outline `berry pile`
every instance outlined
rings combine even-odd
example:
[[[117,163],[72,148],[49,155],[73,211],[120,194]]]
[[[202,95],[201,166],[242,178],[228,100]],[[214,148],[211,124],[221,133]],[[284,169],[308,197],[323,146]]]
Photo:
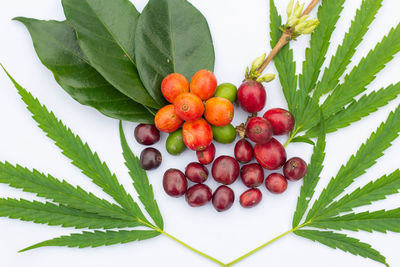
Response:
[[[205,206],[210,200],[217,211],[225,211],[233,205],[235,197],[233,190],[229,187],[240,177],[244,185],[250,189],[240,194],[240,205],[246,208],[255,207],[262,199],[262,192],[257,188],[264,183],[266,188],[270,193],[278,194],[283,193],[288,185],[288,180],[296,181],[304,177],[307,171],[307,165],[302,159],[295,157],[287,160],[285,148],[272,136],[285,135],[291,132],[295,124],[295,120],[291,113],[283,109],[277,108],[269,110],[261,117],[256,116],[265,106],[267,97],[263,83],[253,80],[247,80],[237,89],[233,84],[222,84],[218,86],[214,74],[206,70],[200,70],[193,77],[190,84],[182,74],[174,73],[169,75],[162,81],[161,90],[166,100],[171,103],[159,110],[155,117],[155,126],[142,124],[138,125],[135,130],[135,138],[140,144],[151,145],[160,140],[160,131],[169,133],[166,143],[166,150],[173,155],[178,155],[188,148],[195,151],[199,162],[189,163],[184,172],[173,168],[166,171],[163,177],[163,186],[165,191],[169,196],[178,197],[185,195],[186,200],[191,207]],[[162,158],[160,152],[153,148],[147,148],[140,154],[140,161],[143,169],[148,170],[156,168],[161,164]],[[234,146],[234,157],[225,155],[215,158],[216,150],[212,140],[225,144],[233,142],[236,138],[237,132],[241,138]],[[246,122],[235,128],[231,124],[234,114],[234,103],[236,98],[242,109],[252,114]],[[209,176],[209,170],[204,166],[212,163],[211,174],[215,181],[221,184],[214,192],[205,183]],[[264,179],[264,170],[273,171]],[[283,167],[283,174],[275,172]],[[250,163],[254,157],[257,163]],[[189,186],[188,180],[195,184]]]

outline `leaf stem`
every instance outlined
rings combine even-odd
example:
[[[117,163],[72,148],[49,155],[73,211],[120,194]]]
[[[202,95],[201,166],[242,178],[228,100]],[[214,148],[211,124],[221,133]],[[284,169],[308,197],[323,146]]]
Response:
[[[140,220],[141,223],[154,230],[164,235],[178,243],[192,251],[209,260],[215,263],[220,266],[224,267],[228,266],[226,264],[207,254],[191,246],[177,238],[161,229],[153,225]]]
[[[257,70],[258,73],[262,73],[269,64],[273,59],[285,45],[286,45],[292,40],[293,34],[293,29],[289,28],[282,34],[282,35],[280,39],[273,49],[272,50],[267,57],[264,62]],[[304,11],[302,15],[308,15],[318,3],[320,1],[318,0],[312,0],[312,1]]]
[[[287,147],[296,136],[299,131],[301,127],[297,127],[295,131],[293,131],[291,135],[284,145],[282,146],[285,148]]]
[[[248,257],[264,248],[269,245],[282,238],[291,233],[292,233],[308,224],[309,223],[305,223],[303,224],[298,226],[288,231],[283,233],[258,247],[252,250],[238,258],[227,264],[226,265],[227,267],[232,266],[238,263]]]

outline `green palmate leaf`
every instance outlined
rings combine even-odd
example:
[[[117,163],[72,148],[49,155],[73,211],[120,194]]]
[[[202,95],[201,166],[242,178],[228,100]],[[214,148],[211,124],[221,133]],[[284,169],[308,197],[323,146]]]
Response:
[[[394,194],[398,193],[400,189],[400,170],[397,170],[388,176],[384,176],[377,180],[369,183],[365,186],[356,190],[350,194],[346,195],[339,200],[333,203],[322,212],[322,217],[334,216],[342,212],[346,212],[358,207],[371,204],[372,202],[384,199],[388,196]]]
[[[202,14],[186,0],[150,0],[140,16],[136,32],[135,43],[135,52],[136,60],[140,76],[145,86],[149,91],[153,90],[153,96],[157,99],[163,98],[160,89],[162,80],[170,73],[180,73],[190,80],[194,73],[201,69],[207,69],[213,71],[215,58],[213,43],[209,28],[206,20]]]
[[[315,145],[314,141],[308,138],[300,137],[296,137],[292,139],[291,142],[292,143],[306,143],[314,146]]]
[[[334,132],[341,128],[347,127],[352,123],[358,121],[362,118],[367,116],[372,113],[376,111],[381,107],[385,106],[390,101],[395,99],[400,93],[400,83],[396,83],[398,84],[388,86],[387,88],[383,88],[379,90],[363,96],[358,100],[354,100],[350,105],[334,115],[330,117],[326,120],[327,128],[328,133]],[[311,138],[317,135],[317,128],[315,127],[307,132],[304,136],[306,138]]]
[[[161,234],[157,231],[139,230],[134,230],[130,231],[122,230],[120,231],[105,231],[83,232],[79,234],[72,234],[68,236],[63,236],[50,240],[45,241],[29,247],[19,251],[22,252],[42,247],[55,246],[80,247],[79,248],[106,246],[117,244],[130,243],[128,242],[139,241],[153,238]]]
[[[105,115],[113,118],[138,122],[149,123],[154,123],[154,116],[142,105],[135,102],[125,95],[121,93],[104,79],[90,64],[85,56],[83,55],[76,39],[76,35],[72,27],[67,22],[49,21],[43,21],[32,19],[19,17],[14,19],[23,23],[27,28],[31,35],[35,49],[42,63],[53,73],[55,78],[62,88],[81,104],[92,106]]]
[[[7,217],[13,219],[19,219],[23,221],[31,221],[39,224],[58,225],[64,227],[73,227],[77,229],[85,228],[94,229],[107,229],[120,228],[133,227],[137,226],[137,223],[123,220],[106,217],[59,205],[54,204],[49,202],[43,203],[35,201],[29,201],[22,199],[20,200],[8,198],[9,199],[0,199],[0,217]]]
[[[65,15],[69,23],[73,26],[77,33],[79,44],[83,52],[87,57],[91,65],[110,83],[121,92],[139,103],[155,108],[159,108],[163,103],[163,99],[154,99],[154,94],[148,92],[144,87],[139,77],[134,58],[134,35],[139,15],[138,11],[129,0],[62,0]],[[159,90],[159,88],[153,88],[152,90]]]
[[[153,188],[150,184],[145,170],[142,169],[140,165],[140,161],[133,153],[127,143],[123,130],[122,126],[122,122],[120,122],[120,134],[121,144],[123,151],[123,155],[125,159],[125,165],[129,168],[129,173],[133,181],[133,184],[141,202],[158,227],[162,229],[164,225],[163,222],[162,216],[154,196]]]
[[[141,220],[146,222],[147,221],[139,207],[118,181],[115,175],[111,173],[106,164],[100,160],[97,154],[92,152],[88,145],[85,143],[69,129],[51,113],[36,99],[24,89],[7,73],[17,89],[19,93],[33,115],[33,119],[37,122],[42,130],[47,133],[48,137],[55,141],[56,145],[62,150],[64,155],[71,159],[73,164],[82,170],[85,175],[92,179],[93,182],[100,187],[108,194],[112,197],[124,208]]]
[[[396,28],[392,29],[388,35],[364,58],[361,61],[345,78],[344,84],[339,85],[325,101],[322,106],[325,117],[328,117],[338,112],[346,105],[352,102],[356,96],[365,91],[367,85],[371,83],[375,78],[377,73],[384,68],[387,63],[393,59],[394,55],[400,51],[400,23]]]
[[[14,166],[6,162],[7,163],[0,163],[0,183],[8,184],[12,187],[22,189],[26,192],[34,193],[41,197],[49,199],[66,206],[87,212],[105,216],[109,216],[125,220],[136,221],[134,218],[118,206],[110,203],[108,201],[101,199],[90,193],[85,192],[82,188],[78,187],[76,188],[65,181],[60,181],[50,175],[47,176],[35,170],[31,171],[18,165]]]
[[[294,214],[293,221],[293,227],[297,227],[302,219],[313,196],[315,188],[318,183],[320,174],[323,168],[323,163],[325,156],[325,148],[326,144],[325,139],[326,134],[325,131],[325,125],[322,117],[321,121],[320,132],[317,143],[314,149],[308,169],[307,173],[303,180],[304,182],[299,195],[296,210]]]
[[[324,63],[326,54],[330,44],[330,39],[335,28],[335,26],[340,16],[345,0],[339,0],[335,1],[327,0],[323,0],[318,12],[318,20],[321,22],[311,35],[310,47],[306,49],[306,58],[303,64],[303,72],[300,76],[299,81],[299,86],[301,91],[311,92],[314,88],[318,79],[323,62]]]
[[[349,237],[343,234],[336,233],[329,231],[303,230],[298,230],[293,233],[299,236],[318,242],[334,249],[340,249],[346,252],[348,252],[354,255],[359,255],[363,257],[368,258],[386,265],[386,266],[390,266],[386,262],[386,260],[384,256],[380,254],[377,250],[373,249],[370,245],[362,242],[357,239]]]
[[[288,104],[289,109],[295,117],[296,119],[299,118],[297,111],[296,102],[297,95],[296,91],[297,89],[297,85],[296,64],[293,59],[293,51],[289,47],[289,45],[287,45],[281,49],[281,51],[274,57],[274,63],[278,71],[280,81],[284,95]],[[270,44],[272,48],[277,44],[282,34],[279,28],[282,24],[282,20],[279,14],[275,5],[274,0],[270,0],[270,34],[271,40]]]
[[[391,146],[391,142],[398,137],[400,130],[400,105],[396,110],[390,114],[386,122],[381,125],[360,148],[357,153],[350,158],[346,165],[343,165],[340,169],[336,177],[331,179],[327,187],[323,191],[318,199],[313,206],[307,217],[307,221],[312,218],[317,216],[323,212],[325,207],[329,205],[337,197],[350,185],[369,168],[374,164],[378,158],[382,156],[384,151]]]
[[[351,26],[342,43],[338,48],[335,54],[331,59],[329,67],[325,69],[321,80],[317,86],[313,96],[318,99],[323,95],[334,89],[339,83],[339,79],[344,73],[352,58],[356,51],[356,49],[363,39],[363,37],[369,29],[369,25],[373,22],[376,15],[381,6],[382,0],[363,0],[361,8],[357,10],[356,17],[352,22]]]
[[[353,213],[342,216],[330,218],[323,219],[319,219],[313,222],[309,226],[317,228],[327,229],[344,230],[358,231],[360,230],[369,232],[376,231],[384,233],[388,231],[400,233],[400,207],[399,209],[391,210],[387,211],[383,210],[373,212]]]

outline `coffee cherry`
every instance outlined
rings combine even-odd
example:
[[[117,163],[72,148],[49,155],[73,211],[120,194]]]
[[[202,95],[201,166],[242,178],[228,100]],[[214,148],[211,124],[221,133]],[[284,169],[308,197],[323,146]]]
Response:
[[[283,166],[286,161],[286,152],[284,148],[276,139],[272,138],[268,143],[264,144],[256,144],[254,148],[254,154],[256,159],[261,166],[266,169],[270,170],[274,170],[278,169]]]
[[[215,209],[219,212],[225,211],[229,209],[230,209],[233,204],[235,196],[233,190],[228,187],[224,185],[219,186],[212,196],[212,203]]]
[[[190,92],[194,94],[195,94],[201,98],[201,100],[206,100],[212,97],[214,94],[216,90],[217,86],[217,81],[214,75],[211,71],[207,70],[199,70],[193,77],[190,83]]]
[[[294,127],[295,121],[294,117],[293,116],[289,111],[279,108],[275,108],[275,109],[268,110],[264,115],[263,117],[271,123],[273,129],[274,135],[283,135],[288,133],[292,131]]]
[[[230,83],[222,83],[224,84],[220,84],[217,88],[214,96],[217,97],[221,97],[226,99],[233,103],[236,101],[237,93],[237,87],[234,85]]]
[[[285,164],[283,170],[284,174],[286,178],[287,179],[291,181],[295,181],[299,180],[305,176],[307,171],[307,165],[305,161],[300,158],[296,157],[289,159]]]
[[[249,113],[253,113],[261,111],[265,107],[266,101],[266,94],[264,86],[260,83],[256,81],[252,80],[247,80],[238,88],[238,100],[240,105],[245,111]]]
[[[213,97],[206,101],[205,106],[205,113],[204,115],[207,121],[212,125],[222,127],[220,126],[225,126],[232,122],[234,115],[234,108],[232,103],[228,100],[224,98],[218,97]]]
[[[254,163],[242,166],[240,174],[243,182],[246,186],[250,188],[254,188],[259,186],[263,183],[264,179],[264,172],[262,168],[259,164],[255,163]]]
[[[193,163],[188,164],[185,170],[185,176],[191,181],[195,183],[204,183],[208,178],[208,170],[202,164],[195,162],[191,162]]]
[[[212,166],[212,175],[217,182],[227,185],[234,183],[237,179],[239,175],[239,172],[240,168],[238,162],[233,158],[229,156],[219,156],[214,162]]]
[[[185,122],[183,126],[183,140],[185,144],[189,149],[197,151],[201,151],[207,148],[211,144],[213,137],[211,126],[203,119],[200,119],[193,122]]]
[[[140,164],[143,170],[150,170],[155,169],[159,167],[162,161],[162,157],[160,152],[157,149],[153,148],[147,148],[143,150],[140,155]]]
[[[183,122],[183,120],[179,118],[175,111],[174,105],[167,105],[162,108],[156,113],[155,120],[155,125],[160,131],[168,133],[173,132],[180,128]]]
[[[259,204],[262,199],[262,194],[260,190],[258,189],[250,189],[246,191],[240,196],[240,203],[242,207],[247,208],[251,208]]]
[[[140,124],[135,128],[134,135],[134,136],[137,142],[143,145],[152,145],[159,141],[160,139],[160,133],[158,129],[153,125],[149,124]]]
[[[263,118],[259,117],[252,117],[254,118],[250,118],[246,125],[246,136],[252,141],[258,144],[264,144],[270,141],[272,137],[273,133],[273,130],[271,125],[268,121]]]
[[[241,163],[247,163],[251,161],[253,156],[253,149],[251,143],[244,139],[240,139],[236,144],[234,150],[235,159]]]
[[[227,144],[232,143],[236,138],[236,131],[232,124],[228,124],[228,125],[220,127],[215,126],[211,126],[214,140],[218,142],[218,143]]]
[[[174,155],[178,155],[182,153],[186,148],[186,146],[183,141],[182,130],[182,129],[177,130],[177,131],[170,133],[166,141],[166,149],[169,154]]]
[[[191,207],[198,207],[206,205],[211,199],[212,197],[212,192],[210,188],[206,185],[204,184],[196,184],[188,189],[185,196],[186,200]]]
[[[187,181],[184,175],[180,170],[174,169],[170,169],[165,172],[165,173],[163,177],[163,187],[166,193],[170,196],[175,197],[179,197],[184,195],[187,189]]]
[[[202,101],[197,95],[190,93],[183,93],[179,95],[175,98],[174,105],[176,114],[182,119],[182,120],[191,122],[192,121],[198,120],[203,115],[204,111],[204,106]]]
[[[172,73],[164,78],[161,85],[161,90],[163,95],[168,102],[173,103],[177,96],[182,93],[189,92],[189,84],[186,78],[182,75],[178,73]]]
[[[282,175],[278,173],[272,173],[266,178],[265,185],[268,190],[272,193],[276,194],[280,194],[284,192],[287,188],[288,183],[287,182],[286,178]]]
[[[201,164],[206,165],[210,164],[214,159],[216,150],[214,145],[212,142],[205,150],[201,151],[197,151],[196,153],[198,160]]]

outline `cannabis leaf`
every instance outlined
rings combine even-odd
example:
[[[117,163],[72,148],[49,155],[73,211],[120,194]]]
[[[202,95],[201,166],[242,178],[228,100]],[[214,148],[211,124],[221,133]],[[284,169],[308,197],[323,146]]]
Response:
[[[97,229],[93,232],[84,232],[58,238],[40,243],[23,250],[24,251],[45,246],[92,247],[122,243],[151,238],[161,234],[162,230],[149,222],[137,204],[119,183],[116,177],[109,169],[105,163],[101,161],[96,153],[92,152],[89,146],[64,125],[35,98],[18,84],[3,67],[8,76],[16,88],[41,129],[46,133],[72,162],[76,166],[88,177],[106,193],[112,197],[118,204],[111,203],[88,192],[79,187],[74,187],[65,181],[61,181],[49,175],[42,174],[36,170],[29,170],[20,166],[14,166],[6,162],[0,164],[0,182],[50,200],[51,202],[44,202],[10,199],[0,199],[0,216],[52,225],[59,225],[65,227]],[[121,133],[121,140],[130,173],[135,182],[134,185],[146,209],[159,227],[163,226],[161,215],[154,197],[153,191],[145,172],[139,170],[137,160],[127,145],[125,138]],[[144,230],[125,230],[111,231],[106,229],[134,228],[132,227],[143,226],[151,229],[150,231]]]

